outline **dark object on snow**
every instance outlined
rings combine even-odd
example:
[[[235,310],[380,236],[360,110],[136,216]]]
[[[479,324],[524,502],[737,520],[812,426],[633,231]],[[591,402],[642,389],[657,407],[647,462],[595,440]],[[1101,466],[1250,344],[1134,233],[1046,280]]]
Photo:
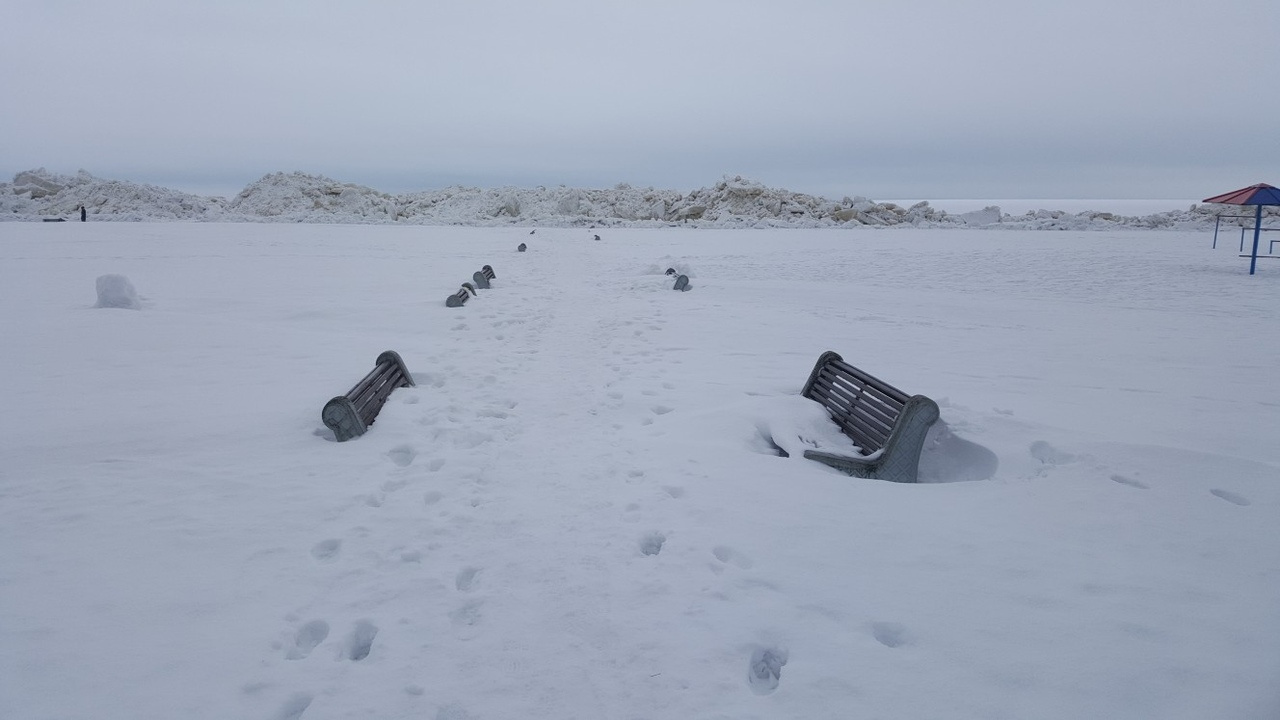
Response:
[[[525,252],[527,249],[527,245],[523,242],[519,244],[517,248],[518,252]]]
[[[341,442],[363,435],[372,423],[393,390],[400,387],[414,387],[415,383],[398,353],[388,350],[379,355],[373,370],[344,395],[333,398],[322,408],[322,420],[334,433],[337,441]]]
[[[687,275],[680,274],[676,279],[673,288],[674,290],[685,291],[691,289]]]
[[[669,276],[676,275],[677,275],[677,271],[673,268],[669,267],[666,271],[665,274]]]
[[[496,279],[496,275],[492,267],[486,264],[481,268],[481,272],[484,273],[487,278],[491,280]]]
[[[65,218],[43,218],[41,222],[65,222]]]
[[[534,230],[530,230],[529,234],[531,235],[535,234],[536,230],[535,228]]]
[[[472,297],[478,295],[477,289],[472,283],[468,282],[464,282],[461,287],[465,290],[469,292]]]
[[[466,287],[464,286],[457,292],[446,299],[446,307],[459,307],[464,305],[471,295]]]
[[[593,236],[595,241],[600,241],[601,239],[599,235],[597,234]]]
[[[85,206],[81,205],[80,208],[80,218],[81,222],[85,222],[87,219],[87,212]]]
[[[473,274],[472,280],[477,288],[482,289],[490,289],[491,286],[488,278],[482,271],[478,271]]]
[[[849,456],[811,450],[804,451],[805,458],[821,462],[855,477],[881,479],[896,482],[913,483],[917,481],[919,460],[926,433],[939,416],[939,408],[933,400],[922,395],[907,396],[904,392],[844,362],[839,354],[829,351],[820,356],[801,394],[823,405],[844,434],[859,447],[859,455]]]

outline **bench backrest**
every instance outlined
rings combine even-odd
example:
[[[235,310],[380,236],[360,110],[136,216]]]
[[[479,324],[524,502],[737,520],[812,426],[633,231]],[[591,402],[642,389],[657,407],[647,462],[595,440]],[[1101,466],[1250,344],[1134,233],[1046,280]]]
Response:
[[[825,407],[842,431],[860,447],[865,456],[885,447],[891,433],[910,397],[904,392],[845,362],[837,353],[828,351],[819,358],[802,392],[804,397],[817,401]]]

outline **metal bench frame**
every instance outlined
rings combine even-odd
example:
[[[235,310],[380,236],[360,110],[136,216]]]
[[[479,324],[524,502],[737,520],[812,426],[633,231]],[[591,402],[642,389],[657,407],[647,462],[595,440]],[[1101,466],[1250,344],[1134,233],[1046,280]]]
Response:
[[[446,299],[446,307],[459,307],[464,305],[471,295],[465,283],[458,291]]]
[[[379,413],[392,391],[400,387],[414,387],[415,383],[400,356],[394,351],[388,350],[378,356],[374,369],[344,395],[332,398],[322,409],[322,420],[334,433],[337,441],[341,442],[363,435]]]
[[[896,482],[913,483],[917,481],[919,460],[927,431],[940,415],[937,403],[922,395],[907,396],[904,392],[845,362],[839,354],[829,351],[821,354],[801,394],[823,405],[844,434],[858,446],[860,454],[855,456],[812,450],[804,451],[804,458],[818,461],[856,477],[881,479]]]
[[[484,265],[481,270],[474,273],[472,279],[476,286],[481,289],[491,289],[490,280],[495,279],[496,275],[490,265]]]

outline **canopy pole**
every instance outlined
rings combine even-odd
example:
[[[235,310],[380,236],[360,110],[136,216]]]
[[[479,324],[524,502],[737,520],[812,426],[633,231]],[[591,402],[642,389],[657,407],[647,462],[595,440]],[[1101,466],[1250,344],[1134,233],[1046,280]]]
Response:
[[[1255,274],[1256,262],[1258,255],[1259,240],[1261,227],[1262,213],[1262,204],[1256,205],[1254,234],[1252,251],[1250,269],[1250,275]]]

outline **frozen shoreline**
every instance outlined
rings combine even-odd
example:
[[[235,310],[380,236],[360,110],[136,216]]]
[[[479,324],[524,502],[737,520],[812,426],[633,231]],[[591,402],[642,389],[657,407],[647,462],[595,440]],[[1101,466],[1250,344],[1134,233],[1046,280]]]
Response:
[[[618,227],[651,228],[671,226],[732,229],[901,227],[1034,229],[1038,230],[1201,229],[1213,224],[1215,213],[1232,208],[1169,200],[995,200],[877,201],[863,197],[824,198],[766,186],[741,176],[726,177],[713,185],[686,192],[621,184],[605,189],[557,187],[517,188],[454,187],[399,195],[306,173],[271,173],[230,198],[198,196],[159,187],[98,178],[86,172],[64,177],[40,169],[17,174],[13,182],[0,184],[0,221],[76,220],[84,206],[91,221],[281,222],[327,224],[376,224],[553,227]]]
[[[1104,212],[1128,216],[1141,216],[1174,211],[1184,211],[1200,202],[1193,199],[1141,199],[1119,198],[1067,199],[1043,198],[924,198],[935,208],[954,214],[970,212],[997,205],[1005,214],[1020,215],[1039,210],[1060,211],[1072,213],[1080,213],[1089,211]],[[884,201],[908,206],[921,200],[888,199]]]

